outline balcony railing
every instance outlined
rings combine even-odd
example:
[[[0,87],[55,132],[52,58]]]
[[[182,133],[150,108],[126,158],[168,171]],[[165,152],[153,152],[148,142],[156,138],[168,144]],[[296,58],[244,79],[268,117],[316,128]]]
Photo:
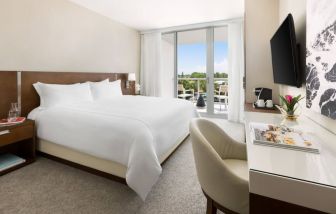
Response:
[[[206,87],[207,83],[207,78],[195,78],[183,77],[179,77],[178,79],[177,77],[178,83],[179,84],[184,85],[183,88],[186,92],[183,94],[179,94],[178,97],[182,99],[186,99],[192,101],[196,106],[196,102],[201,94],[205,101],[207,98],[207,91]],[[222,85],[227,86],[228,84],[228,78],[214,78],[214,108],[215,113],[224,113],[227,111],[228,101],[227,87],[225,92],[224,93],[220,90],[219,90]],[[198,108],[198,111],[203,112],[204,112],[205,108]],[[183,81],[188,81],[188,84],[183,84]],[[201,82],[204,81],[203,85]],[[194,93],[190,93],[192,92],[192,89]],[[190,96],[187,95],[190,94]]]
[[[181,81],[183,80],[192,81],[196,82],[196,88],[192,87],[193,88],[189,88],[185,87],[185,91],[186,90],[194,89],[196,93],[195,92],[194,96],[197,95],[197,99],[201,93],[204,94],[206,94],[206,89],[204,92],[200,87],[200,83],[201,81],[205,81],[206,84],[207,78],[194,78],[182,77],[178,77],[177,80],[178,80],[178,84],[182,84]],[[219,89],[219,85],[228,85],[228,78],[214,78],[214,82],[215,86],[214,89],[217,90]]]

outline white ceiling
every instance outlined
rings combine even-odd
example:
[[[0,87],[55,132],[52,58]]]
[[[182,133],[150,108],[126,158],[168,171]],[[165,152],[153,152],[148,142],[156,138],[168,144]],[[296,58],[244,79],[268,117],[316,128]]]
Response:
[[[71,0],[71,1],[119,22],[136,29],[141,30],[146,30],[170,27],[191,24],[236,18],[243,17],[244,11],[244,0]]]

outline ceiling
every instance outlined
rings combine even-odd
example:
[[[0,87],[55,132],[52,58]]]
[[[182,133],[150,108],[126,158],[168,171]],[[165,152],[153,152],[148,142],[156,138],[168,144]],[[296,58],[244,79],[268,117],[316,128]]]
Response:
[[[244,0],[69,0],[71,1],[110,18],[138,30],[147,30],[170,27],[199,23],[243,17],[244,11]]]

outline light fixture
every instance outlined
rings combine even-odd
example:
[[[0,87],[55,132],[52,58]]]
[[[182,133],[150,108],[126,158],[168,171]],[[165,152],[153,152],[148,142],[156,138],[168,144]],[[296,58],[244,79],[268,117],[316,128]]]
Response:
[[[135,73],[129,73],[128,76],[128,81],[126,83],[126,88],[130,88],[130,81],[136,81],[136,77]]]

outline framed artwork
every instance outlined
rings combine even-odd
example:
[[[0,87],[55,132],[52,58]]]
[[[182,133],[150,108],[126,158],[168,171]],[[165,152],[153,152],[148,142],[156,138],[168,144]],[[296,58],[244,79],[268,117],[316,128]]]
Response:
[[[336,11],[336,0],[307,0],[307,14],[306,21],[307,25],[306,42],[306,104],[307,108],[322,114],[333,119],[336,119]]]

